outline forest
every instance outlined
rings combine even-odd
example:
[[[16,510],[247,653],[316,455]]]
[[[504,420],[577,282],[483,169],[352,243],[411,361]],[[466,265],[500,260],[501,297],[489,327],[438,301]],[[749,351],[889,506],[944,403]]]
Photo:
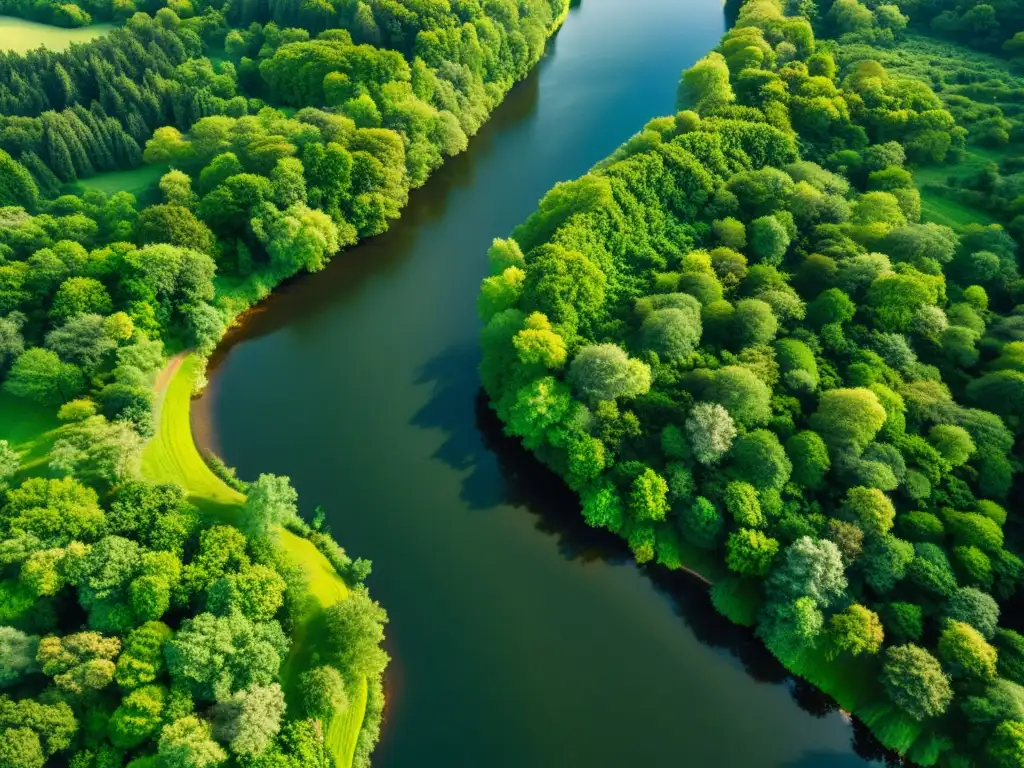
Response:
[[[339,250],[387,230],[409,197],[447,158],[462,151],[514,83],[529,73],[568,10],[567,0],[273,2],[57,3],[3,1],[0,12],[72,27],[94,18],[123,22],[117,31],[61,52],[0,53],[0,764],[7,767],[150,768],[366,766],[379,733],[386,614],[363,586],[371,564],[347,556],[323,523],[323,509],[303,516],[289,478],[266,474],[244,483],[214,459],[204,468],[238,503],[217,505],[190,486],[153,479],[151,450],[169,451],[166,423],[181,421],[189,449],[188,394],[203,383],[202,364],[235,319],[287,277],[321,270]],[[160,174],[151,191],[104,193],[95,183],[111,172],[149,171]],[[322,589],[293,557],[293,549],[320,558],[338,599],[308,620]],[[167,384],[186,352],[201,361],[181,403],[172,401]]]
[[[1019,271],[1020,205],[1020,84],[1010,62],[1018,16],[1010,3],[992,32],[964,41],[955,26],[993,10],[979,3],[897,5],[748,0],[718,46],[681,75],[676,115],[655,119],[584,177],[555,186],[508,239],[494,241],[479,298],[483,386],[504,427],[579,495],[585,521],[625,538],[638,564],[697,572],[713,582],[712,601],[720,613],[754,631],[786,668],[818,686],[867,725],[882,744],[917,765],[1012,767],[1024,765],[1024,636],[1019,612],[1023,570],[1018,481],[1024,423],[1024,284]],[[972,49],[943,42],[948,33]]]

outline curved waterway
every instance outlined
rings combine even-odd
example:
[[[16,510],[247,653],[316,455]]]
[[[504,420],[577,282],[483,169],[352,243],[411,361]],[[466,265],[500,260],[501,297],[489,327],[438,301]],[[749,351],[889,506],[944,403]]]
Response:
[[[633,766],[847,768],[865,765],[873,743],[814,691],[791,680],[746,631],[728,624],[711,610],[705,586],[693,577],[637,568],[617,540],[582,525],[573,496],[505,437],[479,396],[476,296],[491,238],[508,234],[555,182],[580,176],[654,116],[671,113],[679,72],[716,44],[726,25],[720,0],[584,0],[572,13],[534,74],[511,93],[464,155],[451,160],[413,199],[390,233],[338,256],[325,272],[296,281],[276,293],[226,341],[211,370],[211,385],[195,412],[197,434],[245,477],[267,472],[290,475],[307,509],[323,503],[332,529],[348,551],[374,560],[370,591],[390,611],[387,720],[374,759],[375,768],[624,768]]]

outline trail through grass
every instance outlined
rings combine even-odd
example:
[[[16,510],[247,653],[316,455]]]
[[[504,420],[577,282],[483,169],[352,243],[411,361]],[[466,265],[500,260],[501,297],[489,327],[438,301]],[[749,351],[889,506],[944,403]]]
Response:
[[[179,355],[172,359],[157,380],[157,431],[143,455],[143,474],[153,482],[174,483],[186,489],[190,500],[203,514],[220,521],[236,523],[243,513],[245,496],[225,483],[209,468],[196,447],[191,430],[190,409],[193,385],[202,362],[196,355]],[[282,682],[290,708],[297,708],[301,700],[299,676],[326,655],[324,626],[325,610],[348,595],[348,588],[331,564],[311,542],[283,529],[279,541],[289,561],[302,570],[309,587],[306,603],[292,633],[292,645],[281,671]],[[331,718],[325,733],[325,742],[341,768],[351,765],[366,708],[368,693],[367,681],[363,678],[355,691],[349,691],[349,708],[339,716]]]

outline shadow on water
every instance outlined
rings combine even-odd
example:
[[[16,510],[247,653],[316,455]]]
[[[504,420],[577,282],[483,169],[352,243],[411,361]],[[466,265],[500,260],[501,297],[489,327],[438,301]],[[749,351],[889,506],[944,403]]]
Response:
[[[514,438],[507,437],[474,372],[480,354],[475,346],[450,347],[418,370],[415,383],[433,388],[428,402],[413,416],[412,425],[442,433],[443,439],[433,458],[464,474],[460,496],[470,509],[481,512],[505,505],[526,511],[535,518],[534,528],[556,539],[558,551],[566,560],[584,562],[601,561],[623,567],[637,567],[625,542],[611,533],[588,526],[580,515],[578,498],[557,475],[545,468]],[[795,703],[807,713],[819,719],[840,711],[836,701],[805,680],[792,676],[749,629],[731,623],[712,608],[705,582],[691,574],[654,567],[639,567],[685,626],[702,644],[729,654],[759,683],[785,686]],[[852,718],[851,742],[855,756],[813,752],[787,764],[783,768],[816,768],[824,764],[837,768],[861,766],[865,760],[900,766],[900,758],[880,744],[861,722]],[[474,419],[459,417],[467,403],[473,403]],[[488,465],[488,455],[497,463],[497,481]]]
[[[588,526],[580,515],[578,498],[559,477],[544,467],[515,439],[505,435],[501,424],[481,389],[477,394],[475,424],[486,451],[495,457],[500,473],[505,503],[524,509],[536,517],[535,529],[557,538],[559,552],[568,560],[601,560],[626,567],[637,567],[625,542],[611,533]],[[797,705],[812,716],[822,718],[841,710],[835,700],[808,682],[790,674],[749,629],[733,624],[715,610],[710,601],[706,583],[694,575],[655,566],[639,568],[669,604],[675,614],[702,644],[726,652],[739,661],[747,673],[759,683],[784,685]],[[833,768],[863,766],[864,759],[894,766],[902,764],[897,755],[884,747],[859,720],[852,718],[851,742],[855,755],[811,753],[783,768],[812,768],[826,764]]]

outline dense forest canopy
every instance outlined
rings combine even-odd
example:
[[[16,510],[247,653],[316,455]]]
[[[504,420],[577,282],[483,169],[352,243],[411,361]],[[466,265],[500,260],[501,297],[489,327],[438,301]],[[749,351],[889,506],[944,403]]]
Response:
[[[1009,146],[1016,138],[1016,110],[996,107],[959,72],[1002,71],[1001,95],[1016,87],[1007,62],[970,56],[958,70],[956,54],[917,36],[906,53],[902,41],[930,10],[838,0],[830,6],[750,0],[717,48],[682,74],[677,115],[656,119],[584,177],[556,186],[508,240],[495,240],[481,293],[483,384],[505,427],[578,492],[586,521],[626,538],[637,562],[695,569],[712,578],[714,606],[735,622],[750,625],[787,668],[811,680],[864,720],[882,742],[920,765],[1019,767],[1024,756],[1024,639],[1009,614],[1024,577],[1015,486],[1024,432],[1024,368],[1016,196],[1009,186],[1022,167],[1010,158],[968,202],[991,207],[995,223],[958,222],[955,228],[922,219],[922,205],[936,202],[914,184],[917,172],[964,162],[980,146]],[[925,56],[948,56],[949,70],[930,71]],[[1005,120],[1006,135],[992,138],[989,119]]]
[[[0,12],[75,26],[95,18],[122,20],[119,30],[64,52],[0,53],[0,764],[14,768],[59,764],[83,768],[204,768],[221,764],[268,768],[367,765],[381,719],[384,613],[362,586],[370,564],[349,558],[322,527],[323,513],[304,523],[289,479],[267,474],[245,484],[214,461],[213,467],[241,500],[233,514],[197,501],[184,489],[144,478],[143,451],[156,432],[154,388],[169,352],[210,353],[232,320],[289,275],[320,270],[340,249],[385,231],[409,197],[446,158],[461,151],[514,83],[527,74],[567,11],[567,0],[385,0],[325,2],[131,2],[64,4],[2,0]],[[346,596],[317,614],[315,653],[309,653],[310,578],[281,543],[285,534],[312,547]],[[138,198],[127,190],[106,194],[94,181],[152,165],[160,181]],[[5,419],[46,413],[37,435],[7,437]],[[345,755],[335,749],[334,721],[360,706]]]

